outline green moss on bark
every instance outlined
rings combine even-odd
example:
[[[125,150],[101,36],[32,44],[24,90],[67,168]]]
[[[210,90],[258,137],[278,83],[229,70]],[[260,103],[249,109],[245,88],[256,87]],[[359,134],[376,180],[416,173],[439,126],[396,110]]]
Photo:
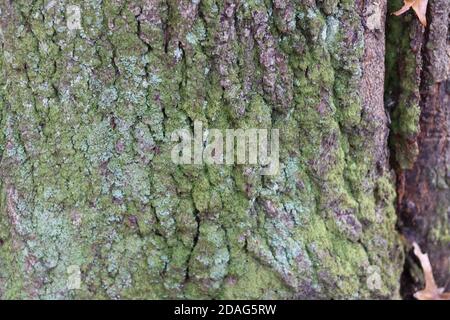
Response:
[[[1,232],[5,242],[0,248],[0,297],[7,298],[344,298],[396,297],[401,263],[394,226],[392,177],[386,167],[377,171],[376,164],[387,160],[374,153],[376,127],[369,116],[372,111],[361,100],[360,87],[364,56],[364,24],[352,1],[321,1],[319,6],[293,1],[250,1],[239,4],[217,1],[113,1],[74,2],[82,12],[81,30],[67,30],[64,1],[52,6],[38,0],[33,7],[22,1],[1,4],[3,25],[1,83],[5,85],[0,98],[3,130]],[[280,129],[280,175],[261,177],[255,168],[244,166],[175,166],[170,159],[170,132],[182,128],[192,128],[193,121],[203,121],[205,127],[222,129],[255,127]],[[77,264],[82,273],[81,289],[67,289],[67,267]]]
[[[396,162],[401,169],[407,169],[411,168],[419,152],[416,140],[420,130],[419,123],[420,116],[419,95],[421,63],[421,39],[423,30],[411,13],[400,17],[392,16],[388,18],[388,27],[386,33],[387,38],[386,59],[387,76],[386,81],[386,104],[390,110],[391,120],[391,129],[390,138],[391,147]],[[402,5],[402,1],[390,1],[388,4],[388,11],[393,12]]]

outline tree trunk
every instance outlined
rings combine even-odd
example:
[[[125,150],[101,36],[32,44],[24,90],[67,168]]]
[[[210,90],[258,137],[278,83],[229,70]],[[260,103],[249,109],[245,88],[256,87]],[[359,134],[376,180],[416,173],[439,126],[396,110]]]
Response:
[[[387,93],[396,103],[393,113],[393,129],[392,140],[396,151],[398,188],[398,208],[400,229],[410,243],[415,240],[429,254],[437,284],[450,291],[450,139],[450,35],[449,31],[450,19],[450,2],[446,0],[430,1],[428,9],[429,26],[426,30],[416,21],[395,21],[390,18],[388,32],[388,52],[393,53],[387,67],[391,70],[391,81],[388,80]],[[423,288],[422,272],[411,250],[407,258],[403,278],[403,295],[410,298],[416,290]],[[392,6],[400,6],[394,2]]]
[[[420,108],[424,110],[421,121],[422,132],[392,128],[391,148],[403,150],[411,137],[422,151],[412,171],[390,162],[388,145],[389,117],[384,104],[386,0],[229,1],[201,0],[16,1],[6,0],[0,2],[0,116],[1,186],[0,209],[0,298],[98,298],[102,299],[121,298],[253,298],[399,298],[404,249],[396,228],[396,206],[416,201],[421,183],[427,184],[430,204],[413,212],[414,216],[430,218],[437,228],[448,229],[449,192],[436,182],[448,183],[449,84],[434,62],[433,48],[424,49],[427,65]],[[171,159],[171,133],[184,127],[192,131],[194,121],[202,121],[204,127],[221,129],[244,128],[279,129],[280,170],[277,175],[261,175],[256,165],[175,165]],[[448,0],[431,1],[432,14],[447,15],[432,21],[427,41],[434,44],[441,24],[448,25]],[[395,167],[400,181],[408,185],[397,200]],[[396,98],[409,99],[411,93],[395,87]],[[405,114],[401,106],[393,114],[393,125]],[[435,165],[434,178],[422,169]],[[418,154],[405,151],[405,163]],[[419,123],[412,111],[412,123]],[[406,24],[408,18],[396,18]]]

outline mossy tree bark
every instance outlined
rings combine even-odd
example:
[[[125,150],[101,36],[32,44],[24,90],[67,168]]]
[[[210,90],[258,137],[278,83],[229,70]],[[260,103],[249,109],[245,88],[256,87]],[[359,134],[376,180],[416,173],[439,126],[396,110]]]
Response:
[[[388,160],[388,119],[384,107],[384,26],[387,1],[338,0],[298,1],[291,0],[259,1],[170,0],[0,1],[1,36],[0,67],[1,152],[0,245],[0,298],[398,298],[399,282],[404,253],[395,230],[395,179]],[[210,128],[278,128],[280,132],[280,175],[262,177],[253,166],[175,166],[170,159],[170,132],[180,128],[191,128],[194,120],[200,120]],[[78,266],[82,276],[79,290],[67,287],[69,266]]]

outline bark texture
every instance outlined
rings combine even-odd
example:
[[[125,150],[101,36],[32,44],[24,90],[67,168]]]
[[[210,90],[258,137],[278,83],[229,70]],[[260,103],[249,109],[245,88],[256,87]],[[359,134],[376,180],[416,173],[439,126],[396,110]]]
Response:
[[[399,226],[409,243],[416,240],[430,257],[437,284],[450,290],[450,278],[450,97],[450,2],[446,0],[437,0],[429,2],[428,13],[429,26],[426,30],[416,21],[411,22],[412,15],[402,21],[390,22],[388,31],[392,40],[388,50],[395,58],[390,65],[393,80],[388,86],[390,94],[396,92],[396,105],[393,112],[394,132],[392,139],[397,152],[398,182],[398,208],[400,219]],[[411,250],[406,262],[403,293],[407,298],[423,286],[422,272]],[[403,38],[401,46],[394,37]],[[399,144],[403,144],[403,148],[396,149]]]
[[[1,119],[0,276],[0,298],[398,298],[399,281],[404,255],[395,228],[395,179],[388,162],[388,121],[383,104],[385,0],[364,1],[360,0],[188,1],[161,0],[20,1],[0,1],[0,115]],[[193,120],[201,120],[209,128],[280,128],[280,175],[263,177],[253,166],[175,166],[170,159],[170,133],[178,128],[192,128]],[[70,266],[80,267],[81,287],[72,291],[67,285]],[[70,4],[79,7],[80,18]]]

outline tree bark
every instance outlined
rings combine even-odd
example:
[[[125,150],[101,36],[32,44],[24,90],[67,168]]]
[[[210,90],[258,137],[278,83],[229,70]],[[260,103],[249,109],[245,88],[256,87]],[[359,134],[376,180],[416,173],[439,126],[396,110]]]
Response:
[[[396,198],[395,175],[389,162],[388,119],[383,100],[384,82],[386,0],[230,1],[119,0],[99,1],[2,1],[0,5],[0,71],[1,148],[0,249],[0,299],[141,298],[277,298],[399,298],[400,276],[403,269],[403,248],[396,228]],[[254,166],[178,165],[172,164],[170,132],[183,128],[192,129],[196,119],[209,128],[259,128],[280,130],[280,174],[262,177]],[[427,87],[429,99],[423,100],[430,112],[423,115],[423,125],[448,103],[448,88],[439,76]],[[432,161],[441,161],[435,150],[442,145],[437,138],[430,147]],[[80,288],[68,285],[75,269],[80,271]],[[448,191],[441,191],[442,203],[448,205]],[[424,171],[416,173],[405,173],[405,182]],[[431,141],[418,138],[419,147]]]
[[[428,8],[429,25],[427,29],[422,28],[417,21],[407,22],[402,25],[399,21],[391,23],[388,31],[394,37],[403,36],[402,46],[398,46],[398,40],[394,39],[387,49],[394,51],[396,45],[397,51],[391,65],[393,78],[397,78],[397,85],[390,85],[388,93],[395,97],[397,104],[393,112],[394,129],[393,140],[398,147],[398,142],[404,146],[397,155],[398,199],[399,226],[409,243],[416,241],[429,256],[437,284],[450,291],[450,186],[450,35],[449,31],[450,19],[450,2],[443,0],[430,1]],[[407,257],[403,277],[403,296],[407,298],[424,286],[422,273],[411,249]]]

